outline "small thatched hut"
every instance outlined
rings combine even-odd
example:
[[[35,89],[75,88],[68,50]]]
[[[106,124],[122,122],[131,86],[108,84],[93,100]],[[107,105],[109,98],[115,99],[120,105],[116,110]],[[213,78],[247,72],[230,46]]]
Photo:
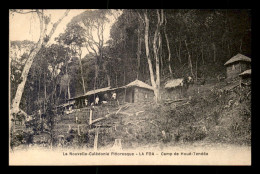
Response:
[[[125,102],[136,103],[136,102],[149,101],[153,100],[154,96],[154,92],[153,87],[139,80],[136,80],[120,88],[124,88],[125,96],[120,95],[121,101],[124,97]]]
[[[231,79],[236,78],[240,75],[239,74],[251,68],[251,58],[248,57],[241,54],[237,54],[237,55],[233,57],[224,64],[226,66],[227,78],[227,79]]]
[[[247,70],[243,72],[240,74],[239,75],[241,79],[241,82],[245,84],[249,84],[251,81],[251,69],[250,69],[248,70]]]
[[[170,80],[165,83],[165,87],[164,87],[166,90],[168,94],[168,97],[171,99],[176,100],[182,98],[183,98],[185,92],[184,83],[185,85],[184,78],[177,78],[179,79],[174,79]]]

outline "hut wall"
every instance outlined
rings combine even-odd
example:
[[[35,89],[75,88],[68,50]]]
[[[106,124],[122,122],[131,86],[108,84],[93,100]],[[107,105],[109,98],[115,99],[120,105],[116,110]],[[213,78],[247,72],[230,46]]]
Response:
[[[125,89],[121,89],[123,90],[116,91],[117,95],[117,98],[120,104],[123,104],[125,101]]]
[[[147,89],[136,87],[132,87],[120,91],[119,93],[118,91],[118,100],[120,104],[124,103],[125,102],[134,103],[138,102],[149,101],[153,100],[154,95],[153,91]]]
[[[235,62],[235,63],[228,65],[226,69],[227,69],[227,79],[234,78],[238,77],[239,74],[248,69],[250,69],[250,63],[246,62]]]
[[[241,67],[239,63],[235,63],[237,64],[231,64],[227,66],[227,79],[234,78],[238,77],[238,76],[241,72]]]
[[[174,100],[180,99],[183,98],[183,91],[181,87],[178,87],[174,88],[168,89],[166,95],[167,93],[167,98]]]
[[[154,92],[151,90],[146,89],[137,87],[135,87],[134,90],[134,100],[135,104],[136,102],[151,101],[152,101],[154,97]]]
[[[250,63],[246,62],[240,62],[241,69],[241,73],[245,71],[246,70],[250,69],[251,67]]]
[[[126,91],[125,102],[129,102],[130,103],[134,102],[134,97],[135,99],[134,92],[134,88],[127,88]]]

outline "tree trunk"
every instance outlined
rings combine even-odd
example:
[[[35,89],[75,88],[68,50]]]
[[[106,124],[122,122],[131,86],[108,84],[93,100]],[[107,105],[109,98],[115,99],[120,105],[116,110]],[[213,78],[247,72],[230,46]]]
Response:
[[[44,37],[46,34],[47,27],[44,23],[43,15],[38,10],[37,12],[39,17],[40,23],[40,37],[37,43],[35,48],[32,51],[27,60],[22,72],[21,77],[22,81],[21,82],[18,86],[16,92],[16,94],[12,102],[11,111],[11,113],[12,113],[16,113],[19,111],[19,107],[21,100],[22,95],[24,91],[25,84],[27,80],[28,74],[34,59],[37,54],[41,48],[41,47],[46,45],[48,41],[49,40],[45,40],[44,42]],[[54,23],[53,27],[48,36],[48,38],[51,38],[53,34],[57,27],[64,17],[68,15],[69,10],[67,10],[61,18],[55,23]],[[11,115],[11,119],[12,118],[12,114]]]
[[[27,80],[28,74],[34,59],[34,58],[37,54],[41,48],[41,47],[43,40],[43,34],[41,31],[41,35],[39,40],[37,44],[36,43],[36,48],[32,51],[25,65],[24,66],[23,73],[22,71],[21,77],[22,81],[21,82],[18,86],[16,92],[16,94],[12,102],[12,107],[11,109],[13,113],[17,113],[19,111],[19,107],[21,100],[22,95],[24,90],[25,84]],[[43,27],[42,24],[41,24],[41,28]],[[40,19],[41,23],[42,23],[42,22]]]
[[[98,72],[99,70],[98,69],[97,60],[95,60],[95,72],[94,85],[94,92],[97,86],[97,82]],[[94,100],[95,98],[95,92],[94,94]]]
[[[153,70],[152,63],[149,51],[149,20],[147,16],[147,12],[144,13],[145,23],[145,44],[146,54],[149,70],[151,83],[154,89],[155,100],[157,101],[158,97],[158,94],[156,88],[156,84],[154,78],[154,74]]]
[[[164,32],[166,40],[167,47],[168,51],[168,64],[169,72],[172,77],[173,74],[171,64],[171,52],[169,44],[169,42],[166,30],[167,21],[165,17],[165,22],[164,26],[165,24],[164,28]]]
[[[240,44],[240,52],[242,52],[243,39],[241,37]]]
[[[68,84],[67,87],[68,85],[67,91],[68,89],[68,99],[72,98],[71,97],[70,90],[70,82],[69,81],[71,80],[68,80]]]
[[[159,55],[159,51],[161,47],[161,36],[160,29],[161,23],[161,19],[160,15],[159,10],[157,10],[157,19],[158,17],[157,25],[154,35],[153,45],[153,49],[155,58],[155,64],[156,80],[156,91],[157,95],[156,102],[160,101],[160,70],[160,61],[159,57],[162,55]],[[158,45],[157,47],[157,43],[158,41]],[[162,16],[163,14],[163,13],[161,14]]]
[[[44,70],[44,113],[46,113],[46,108],[47,94],[46,81],[46,75]]]
[[[160,28],[161,24],[162,20],[161,22],[161,18],[159,11],[160,10],[157,10],[157,14],[158,20],[157,25],[154,36],[153,44],[153,48],[155,59],[156,75],[156,83],[155,88],[156,98],[156,102],[160,101],[160,68],[159,55],[160,57],[159,53],[159,50],[161,46],[161,39]],[[161,14],[162,15],[163,15],[163,11]],[[158,42],[158,47],[157,44],[157,40]]]
[[[39,85],[38,88],[39,86],[38,91],[38,107],[41,108],[40,97],[40,89],[41,85],[40,84],[41,84],[41,80],[40,79],[41,79],[41,75],[40,74],[38,78],[39,78],[39,82],[38,80],[39,84]]]
[[[155,53],[156,67],[156,91],[157,95],[156,102],[160,101],[160,64],[158,54],[158,50],[156,55]],[[159,40],[159,48],[160,46],[160,38]],[[159,49],[158,47],[157,49]]]
[[[161,64],[160,68],[160,72],[163,76],[164,74],[164,62],[163,61],[164,55],[162,51],[162,46],[160,46],[159,49],[160,53],[159,58],[160,56],[160,66]],[[162,39],[160,36],[160,41]]]
[[[141,42],[140,31],[140,27],[138,27],[138,39],[137,43],[138,41],[137,46],[137,80],[139,77],[140,63],[141,48]],[[140,21],[139,24],[140,26]]]
[[[227,45],[228,51],[228,57],[231,57],[231,51],[230,47],[230,43],[229,40]]]
[[[179,42],[179,51],[178,49],[179,55],[178,53],[179,57],[178,55],[180,63],[181,63],[181,45],[182,47],[181,43],[181,39]]]
[[[192,64],[191,57],[189,50],[187,46],[187,44],[186,40],[184,40],[185,42],[186,47],[188,54],[188,59],[191,73],[192,76],[194,77]]]
[[[202,57],[202,61],[203,65],[205,64],[204,57],[203,44],[201,50]]]
[[[117,71],[116,74],[116,80],[115,78],[116,82],[116,87],[118,87],[118,83],[117,76]]]
[[[106,66],[106,62],[103,62],[103,70],[106,74],[107,80],[107,85],[108,87],[111,86],[111,79],[108,71]]]
[[[111,85],[111,79],[108,73],[106,74],[107,78],[108,84],[107,84],[109,88]]]
[[[213,53],[213,59],[215,63],[216,61],[216,47],[215,43],[212,43]]]
[[[67,90],[68,98],[70,99],[71,98],[70,87],[70,78],[68,74],[68,72],[66,72],[68,78],[67,81]]]
[[[195,81],[197,82],[198,69],[198,64],[197,66],[198,62],[198,57],[196,57],[196,76],[194,77],[196,77]]]
[[[81,73],[82,84],[83,90],[83,94],[87,93],[86,92],[84,79],[83,72],[82,64],[81,59],[81,53],[80,51],[79,58],[79,62]]]
[[[123,85],[126,85],[126,81],[125,74],[126,74],[125,71],[125,66],[124,69],[124,74]],[[124,94],[124,103],[126,100],[126,89],[125,87]]]
[[[99,129],[97,128],[95,132],[94,143],[94,151],[97,151],[98,145],[98,139]]]

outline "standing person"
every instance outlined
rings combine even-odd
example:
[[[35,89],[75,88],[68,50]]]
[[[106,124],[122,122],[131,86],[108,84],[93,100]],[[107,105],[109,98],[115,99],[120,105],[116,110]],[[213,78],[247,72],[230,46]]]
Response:
[[[99,103],[99,97],[97,96],[95,100],[95,105],[98,105]]]
[[[112,106],[120,105],[119,104],[119,103],[117,99],[117,95],[114,91],[112,94],[111,100]]]
[[[116,100],[116,95],[115,91],[112,95],[112,99],[115,100]]]
[[[88,104],[88,102],[87,98],[83,101],[85,101],[85,106],[89,105]]]
[[[40,121],[42,121],[42,116],[40,108],[38,111],[38,116],[39,114]]]

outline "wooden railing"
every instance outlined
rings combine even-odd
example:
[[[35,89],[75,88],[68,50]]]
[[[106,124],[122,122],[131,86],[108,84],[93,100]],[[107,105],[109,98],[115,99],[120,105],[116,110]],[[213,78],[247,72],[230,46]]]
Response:
[[[89,123],[93,120],[95,120],[99,118],[104,117],[107,113],[108,115],[108,110],[105,108],[96,107],[96,108],[91,110],[90,108],[84,108],[79,110],[81,111],[75,111],[74,117],[76,121],[76,116],[78,120],[80,123],[84,123],[91,124]],[[90,120],[91,118],[91,121]]]
[[[92,118],[93,120],[103,117],[107,114],[108,114],[108,111],[106,110],[94,110],[93,113]]]

